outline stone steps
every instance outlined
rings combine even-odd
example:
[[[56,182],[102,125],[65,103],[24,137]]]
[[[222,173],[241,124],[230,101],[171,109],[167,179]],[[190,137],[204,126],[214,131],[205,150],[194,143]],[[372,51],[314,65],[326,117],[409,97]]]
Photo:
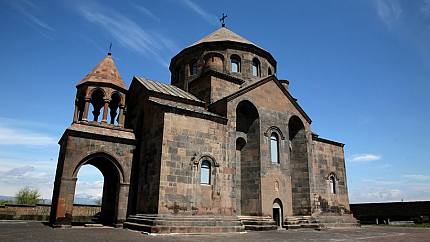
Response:
[[[239,216],[239,218],[244,225],[246,230],[264,231],[269,230],[276,230],[279,228],[278,227],[276,223],[271,217],[251,216]]]
[[[242,232],[246,229],[237,217],[227,217],[206,215],[202,216],[197,215],[193,216],[146,214],[130,215],[124,223],[124,228],[142,231],[149,233],[219,233]]]

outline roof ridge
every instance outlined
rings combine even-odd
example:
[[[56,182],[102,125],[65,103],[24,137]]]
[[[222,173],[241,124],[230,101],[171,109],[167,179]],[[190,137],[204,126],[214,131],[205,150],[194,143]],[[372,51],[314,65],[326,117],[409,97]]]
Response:
[[[144,77],[139,76],[135,76],[135,78],[139,80],[145,88],[151,91],[168,95],[190,100],[201,103],[205,103],[204,102],[196,97],[192,94],[176,86],[159,81],[148,79]]]

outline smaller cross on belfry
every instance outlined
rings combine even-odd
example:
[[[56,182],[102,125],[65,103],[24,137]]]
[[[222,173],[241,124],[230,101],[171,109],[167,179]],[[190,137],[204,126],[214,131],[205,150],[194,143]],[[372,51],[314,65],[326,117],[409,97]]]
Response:
[[[222,27],[225,27],[225,18],[227,18],[227,14],[226,16],[223,12],[221,19],[220,17],[220,22],[222,23]]]

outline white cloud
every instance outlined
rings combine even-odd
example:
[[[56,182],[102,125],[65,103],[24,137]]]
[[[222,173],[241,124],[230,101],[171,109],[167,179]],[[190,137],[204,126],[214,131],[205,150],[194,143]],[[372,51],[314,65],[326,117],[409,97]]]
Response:
[[[0,122],[0,145],[34,145],[38,146],[43,145],[53,145],[57,143],[55,139],[47,135],[36,133],[32,131],[16,128],[6,127],[2,127],[2,125]]]
[[[378,0],[374,3],[376,3],[376,7],[377,13],[380,19],[389,27],[391,27],[395,22],[399,20],[403,12],[402,8],[399,1],[397,0]]]
[[[29,187],[38,189],[41,193],[43,198],[50,198],[52,195],[53,180],[55,173],[47,172],[35,166],[27,165],[26,166],[22,166],[3,171],[0,171],[0,194],[5,195],[14,196],[18,190],[24,187]]]
[[[414,174],[406,174],[408,175],[404,175],[403,177],[409,179],[409,180],[418,181],[430,181],[430,176],[426,175]]]
[[[97,198],[102,196],[103,190],[103,181],[92,181],[94,182],[86,181],[82,181],[78,176],[78,179],[75,191],[77,197],[92,197]]]
[[[350,187],[354,187],[354,189],[350,189],[349,192],[350,202],[353,203],[378,202],[409,201],[430,200],[430,176],[428,175],[407,174],[405,175],[398,176],[394,179],[388,180],[379,178],[375,179],[371,179],[365,178],[361,179],[359,183],[353,181]]]
[[[379,188],[375,187],[370,189],[351,190],[349,195],[350,197],[350,202],[353,203],[358,203],[379,202],[387,202],[400,201],[405,197],[403,193],[400,189],[393,189]]]
[[[14,1],[8,1],[11,7],[21,14],[28,22],[34,26],[36,26],[43,29],[43,30],[54,31],[54,28],[52,27],[35,14],[36,13],[41,11],[39,11],[39,7],[30,1],[24,0],[16,0]]]
[[[83,6],[79,8],[79,12],[90,22],[98,25],[108,32],[122,45],[140,53],[149,58],[153,58],[164,66],[168,67],[168,63],[164,57],[165,50],[171,50],[172,42],[170,39],[167,45],[167,38],[163,36],[163,39],[156,38],[153,33],[151,33],[143,29],[134,21],[122,14],[112,9],[107,9],[100,6],[93,7],[87,6]],[[158,38],[162,34],[157,34]],[[171,56],[171,53],[167,54]]]
[[[218,21],[218,18],[214,15],[207,12],[206,11],[191,0],[180,0],[182,1],[178,1],[183,4],[193,11],[197,14],[201,16],[204,20],[213,25],[216,26]]]
[[[357,154],[352,156],[352,161],[357,162],[364,162],[380,160],[382,157],[380,155],[368,154]]]
[[[153,12],[141,5],[136,4],[132,3],[131,5],[138,10],[148,17],[157,22],[160,22],[160,18],[153,13]]]

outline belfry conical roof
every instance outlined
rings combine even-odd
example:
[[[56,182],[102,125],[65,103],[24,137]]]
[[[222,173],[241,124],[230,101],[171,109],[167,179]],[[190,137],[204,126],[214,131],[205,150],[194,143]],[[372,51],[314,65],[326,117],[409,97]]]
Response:
[[[126,90],[126,86],[120,75],[118,70],[112,58],[112,57],[111,53],[108,53],[108,54],[96,67],[79,82],[78,86],[85,83],[89,82],[104,83],[113,84]]]
[[[194,46],[203,43],[211,42],[228,41],[243,43],[253,45],[258,47],[257,45],[241,36],[237,34],[225,27],[221,27],[215,31],[196,42],[190,46]]]

